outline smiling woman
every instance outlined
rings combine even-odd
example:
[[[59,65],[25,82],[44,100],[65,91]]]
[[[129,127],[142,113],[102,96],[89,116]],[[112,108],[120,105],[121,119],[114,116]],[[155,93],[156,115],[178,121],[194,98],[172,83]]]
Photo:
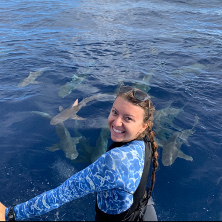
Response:
[[[106,153],[105,153],[91,165],[70,177],[63,184],[56,188],[39,195],[30,200],[12,207],[6,208],[1,203],[0,208],[1,220],[21,220],[44,214],[64,204],[93,192],[97,192],[96,211],[95,221],[144,221],[158,220],[156,214],[151,196],[155,179],[155,171],[158,166],[157,157],[158,159],[157,145],[154,141],[154,134],[152,130],[153,122],[152,124],[154,107],[147,94],[137,89],[126,86],[122,86],[115,100],[108,119],[109,128],[113,142]],[[152,159],[153,159],[153,164],[151,185],[150,189],[146,189],[149,171]]]
[[[138,106],[136,106],[130,103],[126,100],[121,97],[118,97],[115,101],[114,103],[108,119],[109,126],[112,140],[118,142],[125,142],[130,141],[136,139],[137,136],[147,128],[148,124],[149,123],[143,123],[143,114],[144,112],[142,108]]]

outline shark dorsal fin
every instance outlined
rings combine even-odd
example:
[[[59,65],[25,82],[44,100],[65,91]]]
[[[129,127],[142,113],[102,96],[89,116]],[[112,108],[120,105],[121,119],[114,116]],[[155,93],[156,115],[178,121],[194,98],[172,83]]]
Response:
[[[64,109],[62,106],[59,106],[59,110],[61,113]]]
[[[78,99],[76,99],[72,106],[72,107],[77,106],[78,106]]]

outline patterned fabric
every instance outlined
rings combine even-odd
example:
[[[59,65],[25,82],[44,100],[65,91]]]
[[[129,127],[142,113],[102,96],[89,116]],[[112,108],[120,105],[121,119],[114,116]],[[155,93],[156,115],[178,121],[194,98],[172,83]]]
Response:
[[[104,212],[110,214],[119,214],[130,208],[133,202],[133,194],[139,185],[143,170],[144,162],[145,145],[143,141],[133,141],[121,147],[115,148],[103,154],[97,161],[75,174],[58,187],[54,189],[41,194],[28,201],[14,207],[14,211],[16,216],[16,220],[21,220],[44,214],[64,204],[93,192],[97,192],[97,197],[98,207]],[[6,216],[9,210],[8,207],[6,210]]]

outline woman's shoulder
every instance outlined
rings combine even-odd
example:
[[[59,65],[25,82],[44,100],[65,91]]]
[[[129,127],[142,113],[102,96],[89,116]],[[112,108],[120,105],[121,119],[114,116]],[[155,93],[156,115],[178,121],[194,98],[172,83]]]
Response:
[[[145,145],[143,141],[139,140],[134,140],[120,147],[118,147],[114,148],[107,152],[108,154],[113,156],[114,155],[118,155],[119,157],[121,156],[130,155],[130,154],[134,156],[137,155],[139,155],[141,157],[143,156]]]
[[[127,175],[134,174],[133,172],[137,173],[141,176],[144,163],[145,147],[144,142],[142,141],[132,141],[120,147],[114,148],[111,150],[107,152],[107,157],[106,155],[105,161],[107,165],[108,166],[115,167],[113,168],[118,169],[118,173],[119,171],[121,176],[122,174]]]
[[[125,150],[130,149],[134,149],[135,150],[137,148],[141,148],[145,147],[144,141],[140,140],[134,140],[132,141],[131,141],[127,143],[121,147],[119,147],[120,149]]]
[[[135,140],[118,147],[114,147],[110,150],[104,153],[95,163],[106,165],[108,163],[114,163],[119,162],[119,161],[123,163],[125,161],[132,160],[136,160],[142,161],[144,158],[145,145],[143,141],[139,140]]]
[[[127,145],[131,146],[144,146],[144,141],[142,140],[134,140],[132,141],[131,141],[125,145],[129,144]]]

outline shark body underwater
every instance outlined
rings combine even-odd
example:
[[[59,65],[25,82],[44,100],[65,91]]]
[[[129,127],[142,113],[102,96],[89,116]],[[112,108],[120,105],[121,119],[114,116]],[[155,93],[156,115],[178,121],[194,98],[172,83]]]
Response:
[[[77,113],[82,107],[86,106],[87,103],[96,99],[105,95],[99,93],[89,97],[84,98],[79,104],[78,99],[76,99],[74,103],[72,105],[65,109],[61,106],[59,108],[60,113],[53,117],[51,121],[50,122],[51,125],[56,125],[63,122],[68,119],[71,119],[84,120],[84,118],[78,116]]]
[[[63,122],[56,124],[55,129],[56,127],[56,132],[60,140],[59,142],[50,147],[47,147],[46,150],[53,152],[57,151],[58,150],[63,150],[64,153],[67,158],[71,160],[75,160],[78,156],[79,154],[76,148],[76,146],[81,138],[81,136],[77,137],[71,137],[71,136],[68,130],[65,126]],[[31,112],[39,115],[45,118],[50,121],[52,118],[50,115],[44,112],[33,111]]]
[[[174,132],[170,138],[166,141],[161,141],[157,139],[157,143],[163,149],[162,154],[162,163],[164,166],[168,166],[172,165],[175,161],[177,157],[184,159],[188,161],[193,161],[193,158],[190,156],[182,152],[180,148],[181,148],[182,144],[184,143],[188,145],[188,137],[192,135],[195,131],[194,128],[198,122],[198,118],[196,115],[195,120],[195,121],[191,129],[181,130],[183,131],[178,131]]]
[[[46,67],[42,68],[34,72],[30,72],[28,77],[27,77],[18,84],[19,89],[21,87],[25,87],[31,84],[40,84],[40,82],[35,80],[45,72],[43,71],[46,71],[50,69],[49,67]]]

